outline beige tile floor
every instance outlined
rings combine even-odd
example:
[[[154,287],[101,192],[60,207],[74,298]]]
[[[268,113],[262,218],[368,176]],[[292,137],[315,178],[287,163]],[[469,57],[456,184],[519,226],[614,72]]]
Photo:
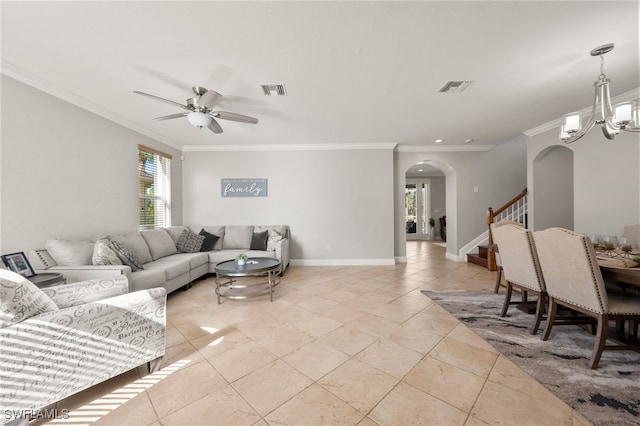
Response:
[[[427,242],[408,242],[408,264],[371,267],[291,267],[287,271],[271,304],[267,297],[243,301],[229,300],[217,305],[212,278],[196,282],[190,290],[169,295],[167,311],[167,349],[161,371],[141,378],[136,369],[61,402],[58,407],[71,410],[68,421],[54,420],[49,424],[155,425],[406,425],[587,425],[591,424],[445,311],[421,293],[420,289],[492,289],[496,275],[474,265],[445,260],[444,249]]]

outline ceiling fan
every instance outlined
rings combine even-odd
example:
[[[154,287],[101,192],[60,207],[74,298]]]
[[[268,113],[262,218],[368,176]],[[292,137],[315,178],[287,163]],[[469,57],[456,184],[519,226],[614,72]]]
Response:
[[[215,119],[221,119],[254,124],[258,123],[258,119],[252,117],[231,112],[219,111],[212,111],[221,101],[223,97],[220,93],[200,86],[194,86],[192,89],[196,96],[186,100],[186,105],[170,100],[153,95],[138,91],[134,91],[134,93],[174,105],[187,111],[184,112],[153,118],[159,121],[172,119],[186,117],[193,126],[200,128],[206,127],[214,133],[218,134],[223,132],[222,128]]]

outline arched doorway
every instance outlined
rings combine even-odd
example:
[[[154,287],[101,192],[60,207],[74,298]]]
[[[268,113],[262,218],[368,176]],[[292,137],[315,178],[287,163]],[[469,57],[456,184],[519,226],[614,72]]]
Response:
[[[413,164],[405,173],[405,194],[404,201],[406,240],[441,240],[443,235],[441,231],[440,218],[446,215],[446,177],[442,170],[433,161],[426,160]]]
[[[563,146],[555,145],[540,152],[533,161],[533,191],[534,207],[531,228],[536,231],[552,227],[561,227],[574,230],[574,155],[572,150]]]

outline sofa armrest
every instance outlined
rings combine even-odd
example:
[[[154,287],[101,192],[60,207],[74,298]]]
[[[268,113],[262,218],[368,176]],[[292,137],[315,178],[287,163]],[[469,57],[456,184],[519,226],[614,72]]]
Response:
[[[60,309],[72,306],[75,306],[129,293],[129,284],[128,279],[123,275],[106,278],[89,280],[68,284],[47,287],[42,291],[49,296]]]
[[[42,271],[37,271],[42,273],[51,272],[57,272],[63,275],[67,282],[76,282],[112,276],[118,276],[123,275],[127,277],[127,279],[131,280],[131,267],[124,265],[81,265],[77,266],[54,266]]]
[[[9,416],[5,416],[4,421],[10,421],[21,412],[38,410],[78,392],[164,355],[166,326],[166,291],[162,288],[153,288],[33,316],[17,324],[0,329],[0,369],[3,373],[3,382],[0,388],[0,406]]]
[[[281,272],[285,271],[288,265],[290,260],[289,249],[289,238],[285,238],[275,244],[276,257],[281,261]]]

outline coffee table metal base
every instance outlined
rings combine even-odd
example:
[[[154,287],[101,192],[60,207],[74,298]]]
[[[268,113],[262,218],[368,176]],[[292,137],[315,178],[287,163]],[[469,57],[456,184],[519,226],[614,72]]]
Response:
[[[234,299],[244,299],[261,296],[269,294],[271,303],[273,299],[274,288],[280,283],[280,277],[277,275],[280,271],[280,263],[277,259],[269,258],[252,258],[248,260],[257,263],[248,263],[247,265],[239,266],[233,260],[222,262],[216,265],[216,279],[215,277],[216,287],[215,291],[219,305],[221,302],[221,298]],[[252,278],[254,277],[267,277],[266,281],[262,280],[255,282],[238,283],[237,278]]]

